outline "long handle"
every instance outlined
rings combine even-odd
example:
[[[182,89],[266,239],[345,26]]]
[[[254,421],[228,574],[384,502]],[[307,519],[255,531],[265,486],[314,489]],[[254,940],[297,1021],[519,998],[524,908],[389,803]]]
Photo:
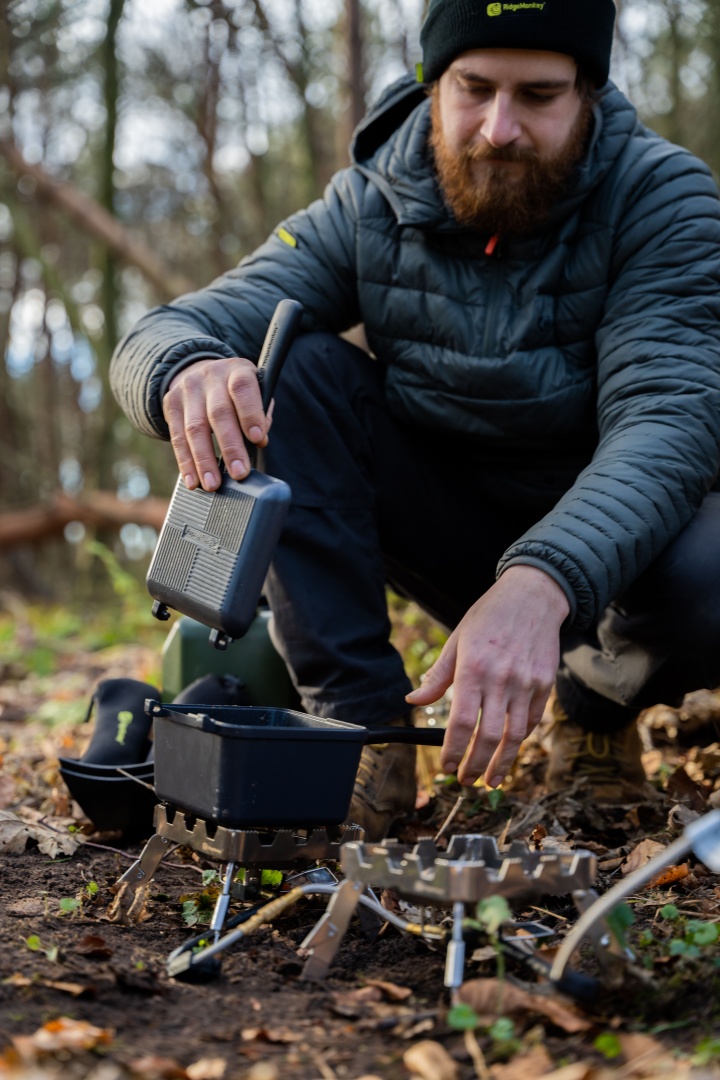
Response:
[[[364,740],[365,744],[393,743],[406,743],[418,745],[442,746],[445,732],[443,728],[385,727],[367,729]]]
[[[277,306],[270,323],[265,337],[257,367],[257,374],[261,388],[263,409],[266,413],[271,402],[280,371],[295,337],[303,312],[303,307],[299,302],[289,299],[283,299]]]

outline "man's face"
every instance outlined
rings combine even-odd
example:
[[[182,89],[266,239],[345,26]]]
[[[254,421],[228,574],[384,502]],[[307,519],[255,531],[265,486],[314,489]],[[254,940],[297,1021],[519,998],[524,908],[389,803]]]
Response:
[[[584,152],[592,109],[576,89],[577,65],[569,55],[541,51],[488,49],[468,51],[455,60],[434,87],[432,107],[433,126],[432,141],[439,178],[447,201],[461,222],[500,233],[529,231],[545,215],[566,186],[570,173]]]

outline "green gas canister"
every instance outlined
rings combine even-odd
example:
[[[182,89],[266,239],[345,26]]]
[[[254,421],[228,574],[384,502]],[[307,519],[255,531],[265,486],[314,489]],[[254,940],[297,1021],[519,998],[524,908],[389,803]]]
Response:
[[[180,617],[173,625],[163,647],[162,660],[163,701],[174,702],[183,689],[197,679],[207,675],[232,675],[242,680],[252,705],[295,709],[299,708],[299,698],[293,686],[285,664],[272,643],[269,632],[271,613],[267,607],[260,606],[246,633],[222,651],[213,648],[208,639],[207,626],[187,616]]]

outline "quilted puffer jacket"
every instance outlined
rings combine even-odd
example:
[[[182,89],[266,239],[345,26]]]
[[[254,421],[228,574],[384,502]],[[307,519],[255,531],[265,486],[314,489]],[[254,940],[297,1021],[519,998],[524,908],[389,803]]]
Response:
[[[406,79],[392,87],[355,135],[353,165],[334,176],[323,198],[289,219],[255,253],[210,286],[146,314],[118,347],[110,370],[114,392],[133,424],[152,436],[168,437],[160,402],[171,379],[183,366],[205,357],[256,357],[277,300],[293,296],[305,305],[305,328],[340,332],[362,321],[373,353],[387,366],[387,405],[396,415],[434,431],[465,435],[487,450],[489,461],[575,461],[578,477],[553,510],[503,553],[498,572],[517,562],[546,570],[566,590],[576,628],[588,627],[689,521],[717,475],[720,462],[720,201],[708,169],[685,150],[671,145],[640,125],[634,108],[610,82],[597,102],[591,146],[565,197],[533,236],[502,239],[491,255],[485,237],[457,225],[442,200],[427,149],[430,107],[422,88]]]

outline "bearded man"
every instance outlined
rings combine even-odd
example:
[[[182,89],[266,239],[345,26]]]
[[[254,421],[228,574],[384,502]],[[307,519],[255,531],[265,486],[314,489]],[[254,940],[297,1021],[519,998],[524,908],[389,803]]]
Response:
[[[501,784],[556,684],[556,724],[547,783],[555,789],[575,782],[595,798],[634,797],[644,780],[635,714],[654,701],[676,702],[690,689],[720,683],[720,560],[718,495],[711,493],[720,460],[720,202],[707,167],[643,127],[630,103],[608,79],[615,10],[612,0],[541,0],[533,4],[432,0],[422,33],[424,83],[404,78],[384,94],[354,135],[351,166],[333,177],[324,198],[286,221],[260,249],[209,287],[147,314],[121,344],[112,364],[113,389],[138,428],[172,443],[186,486],[215,490],[220,479],[212,443],[214,433],[230,475],[240,480],[250,468],[242,434],[264,450],[266,471],[289,482],[294,500],[267,582],[275,639],[309,713],[369,725],[410,722],[411,707],[429,705],[454,686],[441,764],[465,783]],[[414,748],[390,745],[365,749],[350,814],[374,840],[415,804]],[[452,631],[437,662],[414,693],[389,638],[385,584],[412,598]],[[253,367],[275,304],[285,296],[304,304],[304,325],[279,382],[272,428],[263,413]],[[365,325],[369,355],[338,336],[360,322]]]

